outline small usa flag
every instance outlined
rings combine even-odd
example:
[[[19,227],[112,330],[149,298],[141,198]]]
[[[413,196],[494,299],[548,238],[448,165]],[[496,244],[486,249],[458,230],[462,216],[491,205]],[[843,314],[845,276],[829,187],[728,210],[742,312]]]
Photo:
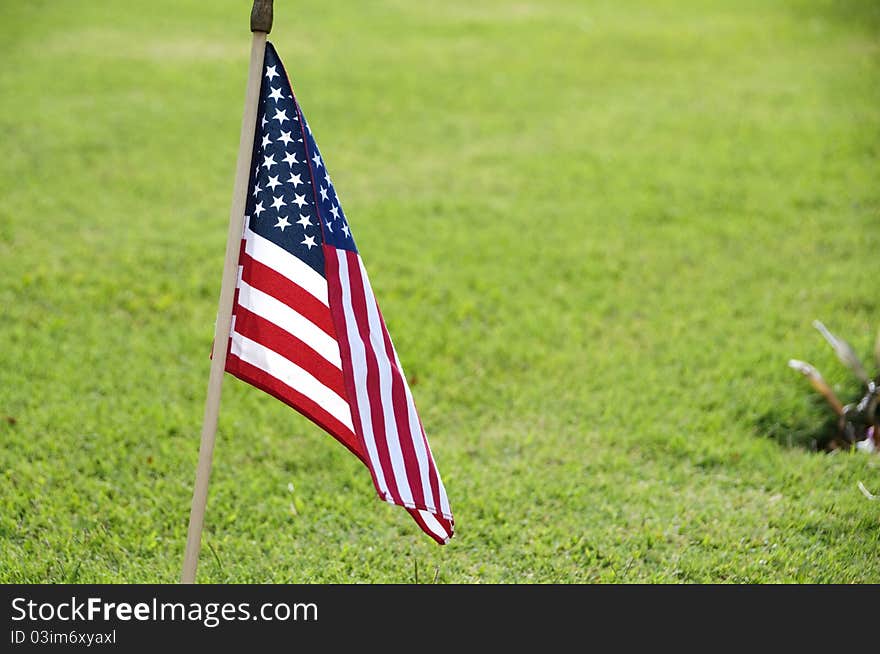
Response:
[[[249,186],[226,370],[293,407],[335,437],[369,468],[377,494],[386,501],[405,507],[423,530],[441,544],[453,536],[453,515],[405,376],[381,314],[347,220],[326,167],[274,47],[268,42],[266,47]]]

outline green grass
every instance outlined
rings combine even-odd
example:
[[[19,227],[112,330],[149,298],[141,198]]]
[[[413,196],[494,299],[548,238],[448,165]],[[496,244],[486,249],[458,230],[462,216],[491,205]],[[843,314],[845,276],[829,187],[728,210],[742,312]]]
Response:
[[[420,533],[405,512],[376,499],[367,470],[332,439],[276,400],[231,378],[226,378],[199,575],[203,582],[415,582],[498,582],[880,582],[880,506],[863,498],[856,482],[880,493],[880,458],[851,452],[830,456],[811,451],[828,414],[803,379],[785,366],[791,356],[814,362],[847,400],[858,387],[809,324],[818,317],[867,357],[880,319],[877,285],[880,213],[880,10],[871,0],[596,2],[332,2],[279,0],[272,35],[334,177],[413,390],[456,515],[457,536],[442,549]],[[248,2],[86,2],[0,4],[0,582],[175,582],[182,562],[221,269],[249,46]]]

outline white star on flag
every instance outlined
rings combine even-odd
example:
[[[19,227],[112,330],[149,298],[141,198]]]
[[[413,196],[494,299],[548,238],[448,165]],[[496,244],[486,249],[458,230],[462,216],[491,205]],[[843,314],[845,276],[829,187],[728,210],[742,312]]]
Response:
[[[282,232],[283,232],[286,226],[290,226],[290,224],[286,217],[282,217],[280,216],[275,226],[276,227],[280,228]]]
[[[314,246],[316,247],[317,245],[313,236],[306,236],[304,240],[300,243],[307,246],[309,250]]]
[[[294,152],[288,152],[283,159],[283,161],[292,167],[293,164],[297,164],[299,163]]]

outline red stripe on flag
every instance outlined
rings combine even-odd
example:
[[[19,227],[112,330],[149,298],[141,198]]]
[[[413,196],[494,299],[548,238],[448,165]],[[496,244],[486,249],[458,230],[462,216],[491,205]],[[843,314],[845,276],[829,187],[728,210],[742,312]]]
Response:
[[[352,303],[356,324],[356,329],[363,341],[366,353],[367,371],[366,391],[370,408],[370,420],[382,471],[392,498],[396,503],[403,504],[399,488],[399,482],[394,473],[387,441],[389,436],[386,432],[381,394],[377,356],[371,341],[366,306],[367,299],[360,271],[359,258],[357,252],[345,251],[348,269],[348,277],[351,289]]]
[[[453,534],[453,529],[451,523],[440,515],[435,515],[435,517],[442,527],[447,533],[443,536],[437,534],[434,529],[430,528],[424,520],[417,509],[411,509],[407,508],[408,512],[424,532],[441,545],[446,543]]]
[[[243,281],[250,285],[282,302],[310,321],[331,337],[335,337],[335,331],[329,309],[326,305],[291,280],[253,258],[245,252],[243,247],[240,260]]]
[[[345,392],[342,371],[329,362],[300,339],[274,324],[240,305],[234,307],[235,321],[235,332],[250,339],[277,353],[309,373],[324,385],[337,393],[341,397],[345,397]]]
[[[441,484],[425,433],[420,417],[418,419],[420,430],[420,436],[422,439],[429,458],[429,465],[428,469],[430,485],[433,494],[434,504],[436,508],[437,518],[441,520],[442,506],[440,498],[440,484]]]
[[[336,328],[335,332],[340,348],[343,370],[345,393],[343,397],[347,399],[350,409],[359,449],[363,453],[362,460],[370,472],[375,488],[379,490],[379,484],[374,470],[368,459],[367,450],[360,427],[361,419],[358,404],[356,400],[356,392],[352,362],[352,352],[346,328],[343,308],[342,289],[339,279],[339,262],[337,258],[337,250],[329,246],[323,245],[325,268],[328,281],[328,295],[331,312]]]
[[[389,361],[392,377],[392,401],[395,421],[408,481],[413,500],[417,506],[426,506],[427,499],[424,495],[421,479],[421,473],[414,447],[413,438],[421,436],[411,434],[409,423],[409,409],[404,387],[405,381],[403,374],[396,362],[392,343],[383,318],[376,302],[376,309],[378,314],[385,346],[385,355]]]

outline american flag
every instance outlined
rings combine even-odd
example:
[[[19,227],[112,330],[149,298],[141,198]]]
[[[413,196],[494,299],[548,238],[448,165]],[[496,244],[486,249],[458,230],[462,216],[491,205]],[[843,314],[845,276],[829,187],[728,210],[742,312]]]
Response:
[[[369,468],[376,491],[383,500],[405,507],[425,532],[441,544],[453,535],[453,515],[405,376],[380,311],[331,178],[293,92],[287,74],[272,44],[266,47],[248,195],[226,370],[293,407],[339,440]]]

